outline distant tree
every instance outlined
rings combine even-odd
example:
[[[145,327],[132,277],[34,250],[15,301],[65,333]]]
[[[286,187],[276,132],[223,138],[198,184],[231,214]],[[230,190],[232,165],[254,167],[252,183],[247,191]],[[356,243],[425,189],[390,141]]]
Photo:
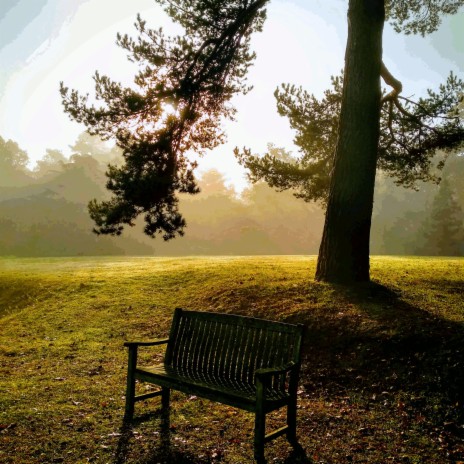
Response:
[[[423,249],[424,254],[448,256],[464,256],[464,216],[462,208],[458,202],[456,193],[451,187],[449,180],[445,178],[442,182],[432,204],[429,218],[425,222],[424,227],[425,243]]]
[[[104,169],[100,164],[93,156],[87,155],[73,154],[63,166],[63,172],[49,182],[49,186],[55,190],[59,196],[65,198],[70,201],[86,205],[92,198],[96,197],[100,199],[104,198],[106,192],[103,187],[105,177],[104,174]]]
[[[74,144],[69,146],[72,151],[81,155],[87,155],[92,156],[105,154],[108,150],[103,140],[97,136],[91,135],[87,132],[83,131],[78,137]]]
[[[266,230],[274,245],[274,250],[268,250],[267,254],[316,254],[319,243],[324,221],[323,210],[318,205],[305,203],[296,199],[291,191],[283,192],[277,192],[263,181],[254,183],[243,191],[242,196],[246,206],[246,215],[259,225],[261,229]]]
[[[0,136],[0,186],[9,186],[22,185],[30,181],[29,172],[27,166],[29,159],[26,151],[20,148],[17,143],[11,140],[7,141]]]
[[[17,225],[15,223],[11,218],[6,218],[2,217],[2,213],[1,208],[2,204],[0,201],[0,256],[16,255],[17,246],[17,242],[21,240]]]
[[[236,194],[234,187],[226,185],[226,179],[224,175],[215,169],[211,169],[205,172],[204,172],[201,178],[201,190],[203,194],[210,195],[235,196]]]
[[[186,195],[181,195],[180,210],[189,225],[186,237],[181,240],[186,243],[194,238],[202,251],[202,254],[231,254],[232,242],[240,241],[239,223],[243,225],[246,215],[243,204],[237,196],[235,190],[227,186],[225,176],[216,170],[212,169],[203,173],[197,181],[201,189],[199,194],[194,196]]]
[[[443,178],[447,178],[452,188],[456,193],[459,204],[464,208],[464,151],[456,153],[447,160],[445,168],[443,171]]]
[[[119,158],[121,158],[121,150],[116,147],[110,147],[98,136],[89,134],[88,132],[82,132],[78,137],[75,143],[69,146],[75,155],[76,154],[83,156],[91,156],[100,163],[106,165],[110,163],[119,164]]]
[[[62,171],[65,163],[68,161],[67,159],[60,150],[52,149],[46,149],[46,153],[41,159],[37,161],[34,170],[34,174],[38,177],[50,176]]]
[[[247,91],[244,78],[254,56],[249,49],[250,35],[262,28],[267,0],[158,0],[174,20],[184,28],[186,34],[173,38],[165,37],[162,30],[150,30],[139,16],[136,25],[140,35],[136,40],[119,35],[118,43],[141,68],[135,79],[136,89],[123,87],[106,76],[95,75],[97,98],[105,103],[101,109],[88,104],[88,99],[62,85],[61,90],[65,111],[75,120],[86,124],[90,133],[106,138],[115,138],[124,155],[125,163],[121,168],[109,167],[107,187],[114,193],[110,201],[90,204],[90,213],[101,233],[120,234],[125,225],[132,225],[139,214],[145,214],[145,232],[152,236],[160,232],[166,240],[183,233],[185,222],[178,210],[177,192],[198,193],[193,173],[196,166],[186,156],[190,150],[203,151],[214,147],[223,141],[220,128],[221,118],[233,116],[234,111],[229,102],[234,93]],[[456,13],[464,0],[433,0],[405,2],[401,0],[350,0],[348,8],[348,38],[336,145],[331,174],[325,226],[318,262],[317,278],[325,281],[344,282],[369,280],[369,242],[374,186],[379,146],[381,105],[389,107],[388,127],[392,131],[397,124],[407,128],[398,138],[415,146],[411,138],[420,140],[431,119],[451,109],[458,102],[440,99],[440,108],[414,103],[409,111],[400,101],[401,83],[392,76],[382,63],[382,35],[386,12],[397,31],[426,34],[437,29],[442,14]],[[446,131],[451,144],[462,140],[462,132]],[[393,90],[382,97],[380,86],[380,75]],[[407,127],[416,124],[418,134],[412,134]],[[398,123],[399,113],[410,116]],[[436,140],[432,134],[427,140]]]
[[[422,224],[426,215],[425,211],[407,210],[391,218],[391,222],[384,228],[382,236],[384,253],[391,255],[412,255],[423,254],[424,241]]]
[[[152,243],[142,243],[129,234],[121,240],[116,240],[112,237],[98,237],[91,233],[92,224],[85,207],[92,195],[102,198],[102,185],[105,178],[101,165],[90,157],[74,155],[69,163],[63,163],[61,170],[56,170],[38,179],[24,175],[24,181],[22,185],[17,182],[9,186],[3,186],[0,190],[0,256],[53,256],[142,254],[147,255],[153,254]]]
[[[26,171],[27,169],[27,164],[29,160],[27,152],[21,149],[15,141],[9,140],[7,141],[0,136],[0,164],[2,168],[11,167],[17,170]]]
[[[407,189],[397,185],[392,177],[380,172],[376,179],[375,200],[373,207],[371,238],[371,252],[375,254],[405,254],[410,255],[417,254],[422,241],[421,225],[427,215],[427,211],[438,187],[432,182],[419,182],[416,189]]]

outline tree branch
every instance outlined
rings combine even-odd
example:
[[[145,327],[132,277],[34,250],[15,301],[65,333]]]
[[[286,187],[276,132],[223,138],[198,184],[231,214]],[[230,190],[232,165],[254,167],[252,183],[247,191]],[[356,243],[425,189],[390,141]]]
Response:
[[[392,100],[396,99],[401,92],[403,88],[402,83],[393,76],[386,67],[382,60],[381,67],[381,76],[387,85],[392,86],[393,90],[383,97],[381,101],[382,105],[386,101]]]
[[[433,127],[430,126],[422,122],[422,120],[418,117],[412,114],[405,109],[399,102],[398,98],[394,98],[393,101],[398,110],[404,115],[410,118],[411,119],[415,120],[420,127],[424,127],[438,134],[439,134],[439,131]]]
[[[422,110],[425,114],[431,118],[437,118],[451,120],[456,120],[457,116],[447,116],[430,114],[425,108],[418,103],[408,98],[402,96],[398,96],[398,98],[416,106]]]

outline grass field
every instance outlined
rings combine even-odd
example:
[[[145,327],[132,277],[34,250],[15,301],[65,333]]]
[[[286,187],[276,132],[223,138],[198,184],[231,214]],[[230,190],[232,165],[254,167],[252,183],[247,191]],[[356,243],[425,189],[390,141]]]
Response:
[[[352,289],[314,282],[315,257],[217,257],[213,258],[87,258],[65,259],[0,259],[1,374],[0,383],[0,463],[252,463],[252,415],[222,405],[173,393],[170,441],[161,440],[158,398],[136,406],[136,415],[144,417],[132,429],[123,427],[126,354],[123,341],[166,336],[174,307],[236,313],[283,321],[304,323],[307,328],[302,375],[299,392],[298,437],[306,455],[295,455],[282,437],[265,447],[269,463],[464,463],[464,259],[446,259],[374,257],[371,264],[373,283]],[[161,357],[160,349],[144,349],[140,362]],[[283,416],[275,412],[270,426],[282,424]]]

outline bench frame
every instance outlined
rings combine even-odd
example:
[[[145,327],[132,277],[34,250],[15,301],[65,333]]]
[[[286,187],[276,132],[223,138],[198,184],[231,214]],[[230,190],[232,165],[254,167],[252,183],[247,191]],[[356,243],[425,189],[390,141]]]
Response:
[[[170,389],[176,390],[246,410],[255,414],[254,440],[254,456],[257,462],[264,462],[264,444],[284,434],[292,445],[297,446],[296,427],[297,403],[297,390],[299,377],[303,328],[301,324],[295,325],[282,323],[242,316],[191,311],[186,311],[180,308],[176,308],[173,319],[169,338],[160,339],[149,341],[137,341],[125,342],[124,346],[128,347],[128,362],[125,416],[125,421],[133,421],[135,403],[155,397],[161,396],[161,406],[162,416],[169,420]],[[294,336],[293,360],[282,366],[259,368],[254,371],[254,380],[256,391],[255,401],[242,401],[235,396],[229,395],[223,391],[211,391],[211,385],[206,392],[199,386],[185,382],[177,383],[168,378],[155,378],[142,368],[137,368],[137,356],[139,347],[147,347],[161,345],[166,345],[164,364],[170,364],[173,350],[173,338],[183,312],[195,316],[212,319],[219,317],[223,321],[228,317],[233,318],[234,325],[240,324],[245,327],[250,324],[257,326],[264,330],[268,329],[283,328]],[[265,433],[266,413],[287,406],[287,416],[286,425],[268,434]],[[276,401],[266,401],[266,389],[277,375],[286,378],[286,397]],[[136,380],[152,383],[162,388],[158,391],[136,396],[135,391]]]

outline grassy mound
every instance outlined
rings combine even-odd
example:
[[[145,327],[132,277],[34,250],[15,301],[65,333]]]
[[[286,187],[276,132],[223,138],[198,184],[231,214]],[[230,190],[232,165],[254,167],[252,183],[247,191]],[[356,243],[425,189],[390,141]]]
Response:
[[[166,336],[174,307],[235,313],[289,322],[303,322],[307,328],[299,396],[298,435],[305,454],[294,454],[283,437],[265,447],[269,463],[456,463],[464,461],[464,259],[372,258],[373,284],[350,288],[314,282],[315,257],[229,257],[225,258],[143,258],[1,259],[0,264],[1,369],[0,388],[0,461],[6,463],[252,463],[252,414],[174,392],[169,440],[161,433],[157,399],[136,406],[136,416],[144,418],[132,428],[122,427],[126,363],[125,340]],[[161,348],[145,348],[141,354],[141,363],[161,357]],[[282,426],[283,413],[274,413],[269,427]]]

